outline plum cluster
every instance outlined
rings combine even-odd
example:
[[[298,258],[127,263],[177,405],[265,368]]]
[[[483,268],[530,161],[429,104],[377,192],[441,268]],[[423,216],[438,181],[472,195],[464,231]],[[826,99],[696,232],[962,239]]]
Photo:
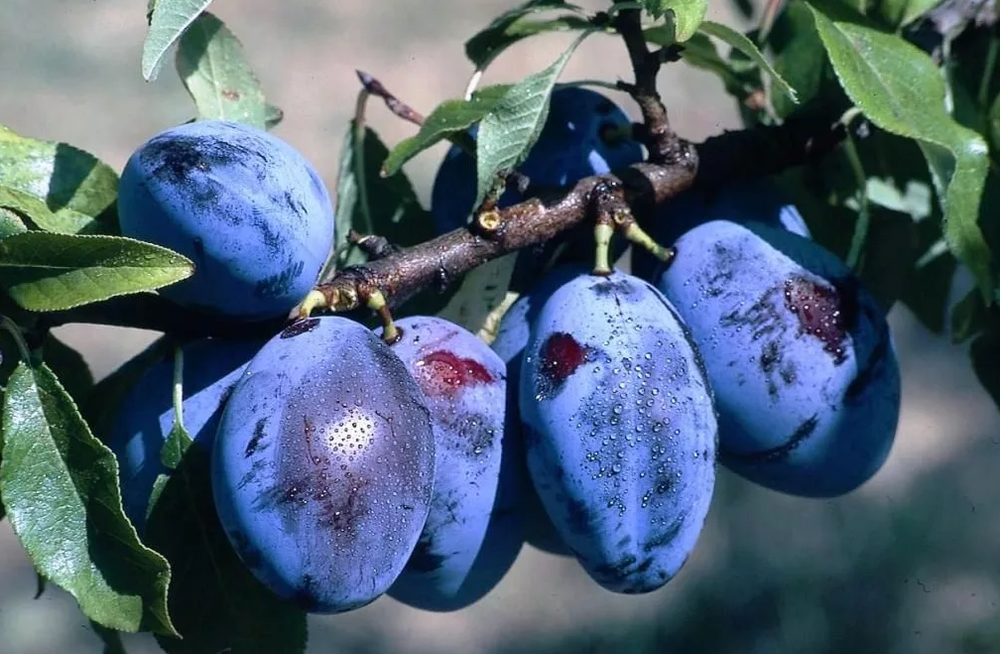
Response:
[[[338,315],[300,319],[269,338],[242,341],[206,339],[184,345],[185,366],[165,361],[149,369],[121,404],[110,440],[120,462],[125,511],[142,531],[178,407],[195,446],[210,456],[212,496],[219,523],[245,567],[270,591],[310,612],[337,613],[365,606],[384,594],[425,610],[451,611],[471,604],[491,591],[512,566],[524,543],[576,558],[589,576],[608,591],[634,594],[655,591],[676,575],[695,548],[711,504],[719,464],[759,485],[804,497],[830,497],[854,490],[882,467],[893,441],[899,414],[901,378],[884,312],[841,260],[811,240],[803,218],[772,187],[741,185],[711,196],[691,190],[657,215],[655,238],[674,243],[678,252],[669,267],[637,252],[632,273],[595,274],[592,267],[570,259],[557,263],[506,311],[493,344],[438,316],[409,316],[395,321],[397,339]],[[120,205],[123,232],[185,252],[199,264],[195,276],[164,294],[179,303],[249,320],[286,313],[310,291],[333,243],[333,206],[315,170],[287,144],[257,129],[205,120],[166,131],[140,148],[125,167]],[[628,118],[613,102],[595,92],[569,86],[554,92],[548,121],[522,170],[540,184],[561,185],[642,160],[642,147],[627,136]],[[435,181],[433,213],[441,230],[464,224],[472,209],[473,161],[457,150],[447,155]],[[182,384],[180,407],[171,404],[170,388]]]

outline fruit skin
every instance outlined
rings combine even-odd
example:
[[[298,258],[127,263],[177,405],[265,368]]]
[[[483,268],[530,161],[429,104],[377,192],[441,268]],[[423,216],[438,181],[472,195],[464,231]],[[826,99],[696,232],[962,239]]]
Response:
[[[738,182],[710,192],[700,188],[690,189],[671,199],[656,211],[653,223],[649,230],[651,236],[661,245],[671,245],[685,233],[697,226],[715,220],[726,220],[742,224],[749,221],[758,222],[777,229],[785,229],[806,238],[811,238],[811,233],[803,218],[787,193],[773,180],[765,178],[748,182]],[[661,262],[641,248],[633,248],[632,273],[648,281],[653,281],[661,268]]]
[[[504,406],[506,395],[506,371],[502,360],[481,340],[464,328],[438,317],[410,317],[395,321],[403,336],[390,347],[407,367],[423,391],[431,416],[435,439],[436,471],[431,509],[417,545],[406,567],[389,592],[390,596],[412,606],[428,610],[453,611],[472,604],[490,592],[512,566],[523,542],[517,509],[519,502],[519,480],[512,469],[518,460],[511,458],[504,427]]]
[[[532,327],[520,379],[520,408],[527,427],[527,459],[534,485],[555,527],[592,578],[608,590],[624,593],[650,593],[675,576],[694,548],[707,514],[714,488],[718,426],[711,393],[696,347],[668,301],[648,283],[617,271],[606,277],[580,276],[561,286],[546,302]]]
[[[159,474],[167,472],[160,459],[160,451],[174,425],[174,412],[172,404],[173,360],[172,356],[148,369],[121,400],[111,427],[108,443],[118,460],[124,510],[139,532],[144,532],[148,506],[154,483]],[[202,339],[185,345],[182,349],[184,357],[183,380],[183,419],[185,428],[193,440],[193,446],[211,451],[219,421],[230,393],[252,357],[265,344],[263,339],[240,340]]]
[[[213,495],[221,522],[237,554],[266,587],[311,613],[336,613],[364,606],[381,596],[398,577],[415,546],[429,511],[435,468],[435,447],[429,414],[419,387],[393,351],[363,325],[336,316],[298,320],[263,346],[233,390],[219,426],[213,457]]]
[[[556,187],[573,184],[585,177],[609,172],[643,160],[643,150],[638,141],[623,137],[612,142],[601,136],[606,128],[627,129],[632,121],[614,102],[602,94],[582,87],[559,87],[552,92],[548,116],[538,140],[518,170],[529,177],[534,186]],[[477,185],[475,160],[454,145],[445,156],[434,180],[431,199],[431,211],[439,234],[465,226],[475,201]],[[509,188],[500,198],[500,208],[522,202],[523,196]]]
[[[749,222],[743,226],[727,221],[713,221],[692,229],[677,241],[678,256],[656,283],[688,323],[704,359],[720,413],[720,462],[745,477],[771,489],[802,496],[831,497],[849,492],[868,480],[886,460],[896,432],[900,405],[900,375],[891,336],[881,308],[841,260],[813,242],[785,231]]]
[[[557,267],[548,272],[539,282],[515,301],[501,319],[496,336],[491,347],[506,364],[508,380],[505,419],[505,434],[509,442],[516,445],[521,464],[519,473],[523,481],[521,510],[525,541],[548,553],[564,556],[573,556],[556,531],[544,509],[531,481],[525,458],[523,428],[519,403],[519,383],[524,351],[529,339],[531,326],[548,297],[562,285],[575,277],[589,273],[588,267],[577,264],[569,264]]]
[[[164,130],[139,147],[127,162],[121,177],[117,204],[122,235],[168,247],[190,258],[196,265],[194,276],[160,290],[165,297],[188,307],[245,320],[265,319],[287,314],[312,288],[334,242],[334,211],[328,191],[316,170],[297,150],[275,136],[251,126],[225,121],[197,121]]]

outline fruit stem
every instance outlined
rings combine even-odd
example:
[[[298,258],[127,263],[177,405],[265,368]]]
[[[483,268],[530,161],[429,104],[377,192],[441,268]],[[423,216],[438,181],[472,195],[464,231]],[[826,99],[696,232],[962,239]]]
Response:
[[[327,308],[327,303],[326,296],[321,292],[314,289],[309,292],[305,298],[293,312],[293,317],[302,318],[306,318],[310,316],[313,311],[319,308]]]
[[[390,345],[398,341],[401,337],[401,333],[395,324],[384,296],[381,291],[375,289],[369,292],[366,304],[369,308],[378,313],[383,323],[383,340]]]
[[[174,350],[173,369],[172,392],[172,399],[175,424],[183,429],[183,381],[184,359],[183,351],[180,346],[175,346]]]
[[[610,243],[614,230],[613,225],[603,222],[599,222],[595,228],[595,238],[596,242],[595,263],[593,274],[604,276],[610,275],[612,271],[609,262]]]
[[[23,361],[27,363],[31,361],[30,351],[19,327],[13,320],[0,314],[0,328],[9,333],[13,339]]]
[[[641,247],[662,261],[668,264],[672,261],[676,254],[676,249],[673,247],[664,247],[659,244],[634,221],[627,224],[624,229],[624,236],[631,242]]]

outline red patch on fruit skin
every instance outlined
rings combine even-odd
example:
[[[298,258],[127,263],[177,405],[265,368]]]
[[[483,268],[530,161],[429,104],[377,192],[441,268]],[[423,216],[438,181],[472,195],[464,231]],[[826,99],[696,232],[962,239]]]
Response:
[[[578,367],[587,361],[590,349],[582,345],[569,334],[562,332],[557,332],[548,337],[540,349],[541,372],[550,386],[557,389]]]
[[[846,339],[845,317],[842,312],[840,296],[836,289],[824,287],[802,277],[795,277],[785,281],[784,288],[785,306],[797,317],[800,324],[800,333],[806,333],[820,340],[824,345],[824,350],[832,355],[835,364],[842,364],[846,358],[844,343]]]
[[[426,396],[452,396],[464,387],[480,384],[489,384],[497,379],[480,363],[472,359],[462,358],[446,350],[437,350],[424,356],[416,362],[416,378]]]

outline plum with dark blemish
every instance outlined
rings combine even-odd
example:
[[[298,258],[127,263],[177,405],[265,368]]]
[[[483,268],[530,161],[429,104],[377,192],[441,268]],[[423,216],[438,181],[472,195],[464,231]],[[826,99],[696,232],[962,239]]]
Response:
[[[160,458],[161,450],[173,427],[175,419],[172,398],[174,364],[172,355],[148,369],[122,398],[110,428],[109,445],[117,457],[125,513],[141,533],[145,529],[146,515],[155,480],[159,474],[167,472]],[[253,356],[265,344],[264,340],[225,340],[213,338],[192,342],[182,348],[184,359],[182,386],[183,392],[183,423],[196,446],[211,452],[217,427],[230,392]]]
[[[204,311],[245,320],[265,319],[287,314],[312,288],[334,243],[334,211],[329,193],[314,167],[293,146],[258,128],[232,122],[208,120],[179,125],[158,134],[138,148],[124,167],[119,187],[118,208],[121,234],[170,248],[192,259],[196,268],[192,277],[161,289],[160,293],[175,302]]]
[[[678,256],[656,282],[691,328],[706,365],[720,415],[720,462],[745,477],[772,489],[801,496],[830,497],[848,493],[872,477],[886,460],[895,436],[900,410],[900,375],[890,332],[881,308],[842,261],[816,243],[787,231],[750,223],[742,226],[728,221],[712,221],[690,230],[677,241]]]
[[[526,439],[528,468],[539,496],[559,534],[593,579],[608,590],[623,593],[648,593],[662,586],[675,576],[695,547],[714,492],[717,421],[711,393],[696,347],[670,303],[651,284],[617,271],[608,276],[581,275],[565,283],[549,297],[533,323],[520,376],[520,409],[530,436]]]
[[[515,301],[501,319],[496,336],[491,346],[506,364],[508,378],[505,425],[505,435],[511,446],[517,448],[523,482],[521,510],[524,540],[533,546],[548,553],[566,556],[573,555],[556,531],[544,509],[531,482],[524,458],[524,436],[518,398],[519,382],[524,350],[529,338],[531,326],[548,297],[564,283],[577,276],[589,273],[586,266],[575,264],[561,265],[544,275],[538,283]]]
[[[585,177],[609,172],[643,160],[643,150],[638,142],[628,136],[631,121],[618,105],[601,93],[581,87],[561,87],[552,92],[548,116],[538,140],[518,170],[530,178],[533,186],[558,187],[573,184]],[[465,226],[474,206],[477,187],[477,174],[474,159],[457,146],[453,146],[446,155],[437,172],[432,189],[431,208],[436,230],[440,234]],[[500,207],[510,206],[524,200],[516,190],[509,189],[501,196]]]
[[[766,179],[733,183],[710,192],[700,188],[690,189],[669,200],[657,210],[649,234],[660,244],[671,245],[682,235],[699,225],[716,220],[726,220],[743,224],[750,221],[758,222],[774,228],[787,230],[806,238],[811,238],[811,233],[801,214],[787,193],[773,179]],[[633,248],[632,273],[651,282],[662,267],[662,262],[642,248]]]
[[[503,362],[481,339],[462,327],[437,317],[411,317],[396,321],[402,336],[392,347],[420,386],[430,411],[435,438],[436,474],[431,508],[417,547],[403,572],[389,591],[390,596],[414,607],[438,611],[458,610],[482,598],[499,582],[514,563],[523,542],[517,508],[519,501],[519,483],[504,433],[504,407],[506,396],[506,371]]]
[[[234,388],[219,426],[213,457],[213,494],[219,516],[233,547],[262,584],[311,613],[337,613],[361,607],[380,597],[398,577],[415,547],[429,513],[435,468],[435,445],[429,413],[422,392],[399,357],[380,338],[360,324],[338,316],[300,320],[267,342],[253,359]]]

